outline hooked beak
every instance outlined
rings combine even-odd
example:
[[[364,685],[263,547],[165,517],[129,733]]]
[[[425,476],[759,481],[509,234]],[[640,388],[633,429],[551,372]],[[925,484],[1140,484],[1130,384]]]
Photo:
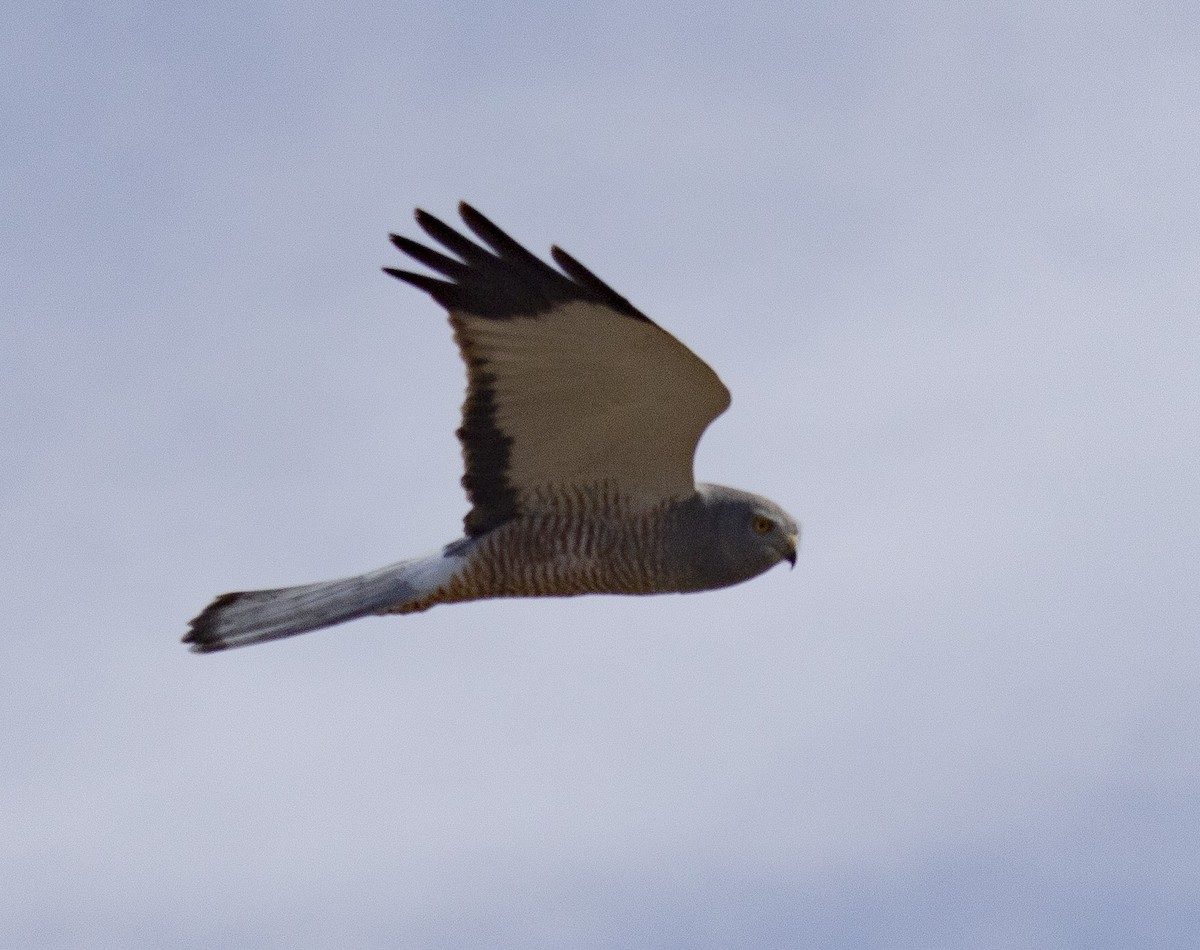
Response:
[[[798,535],[792,534],[787,537],[787,548],[783,557],[789,562],[793,570],[795,566],[797,557],[798,541]]]

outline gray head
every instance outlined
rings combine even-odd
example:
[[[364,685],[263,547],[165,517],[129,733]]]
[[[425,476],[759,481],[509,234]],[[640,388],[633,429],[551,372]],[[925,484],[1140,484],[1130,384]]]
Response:
[[[725,486],[700,484],[694,497],[678,507],[673,515],[674,529],[670,551],[679,558],[675,567],[681,590],[702,590],[732,585],[754,577],[785,560],[794,566],[800,528],[794,518],[769,499]]]

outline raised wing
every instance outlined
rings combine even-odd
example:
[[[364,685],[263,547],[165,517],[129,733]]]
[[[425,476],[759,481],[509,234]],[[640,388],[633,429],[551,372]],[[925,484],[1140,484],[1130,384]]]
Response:
[[[469,535],[482,534],[552,495],[603,485],[636,503],[650,505],[694,491],[692,464],[696,446],[706,426],[730,404],[729,392],[709,366],[559,247],[551,248],[559,272],[529,252],[465,202],[458,207],[465,222],[486,248],[420,209],[415,216],[426,233],[456,256],[451,257],[409,239],[392,234],[395,246],[446,279],[387,267],[384,271],[425,291],[447,308],[468,373],[468,390],[460,430],[466,469],[462,482],[474,507],[464,521]]]

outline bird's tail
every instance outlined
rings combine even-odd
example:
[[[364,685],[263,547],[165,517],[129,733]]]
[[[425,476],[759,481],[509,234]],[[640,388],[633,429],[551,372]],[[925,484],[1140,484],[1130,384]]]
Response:
[[[358,576],[286,588],[228,593],[218,596],[190,624],[190,632],[182,638],[194,652],[207,653],[278,639],[330,626],[375,613],[401,609],[407,604],[425,600],[435,593],[464,563],[463,556],[441,552],[431,556],[404,561]]]

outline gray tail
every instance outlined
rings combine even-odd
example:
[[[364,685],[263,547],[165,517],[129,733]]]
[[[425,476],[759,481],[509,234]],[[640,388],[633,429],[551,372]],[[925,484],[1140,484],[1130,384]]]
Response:
[[[194,652],[208,653],[301,634],[383,611],[427,595],[455,568],[454,559],[439,554],[402,562],[359,576],[286,588],[228,593],[218,596],[190,624],[190,632],[182,638]]]

